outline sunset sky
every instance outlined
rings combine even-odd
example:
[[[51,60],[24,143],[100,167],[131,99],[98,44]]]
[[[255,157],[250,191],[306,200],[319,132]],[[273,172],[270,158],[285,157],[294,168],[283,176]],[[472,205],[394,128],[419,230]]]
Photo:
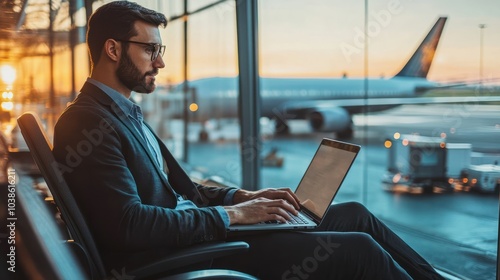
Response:
[[[369,77],[389,77],[399,71],[440,16],[448,16],[447,22],[428,78],[435,81],[478,80],[480,71],[480,24],[487,24],[483,31],[483,78],[500,78],[500,0],[467,1],[463,0],[424,0],[420,1],[400,0],[370,0],[368,4],[369,41],[368,46],[368,65]],[[365,71],[364,64],[365,54],[363,40],[365,1],[315,0],[259,0],[259,31],[260,75],[270,77],[339,77],[344,73],[351,77],[362,77]],[[189,79],[216,76],[233,76],[237,74],[235,2],[229,1],[189,18]],[[167,67],[161,72],[160,81],[178,82],[182,80],[182,21],[171,22],[162,35],[167,48],[166,58]],[[182,13],[182,0],[162,2],[146,1],[145,5],[162,10],[168,17]],[[214,1],[197,0],[188,7],[192,10]]]
[[[365,73],[365,58],[368,62],[368,76],[389,78],[400,70],[440,16],[448,17],[428,78],[429,80],[441,82],[478,81],[480,74],[480,34],[483,33],[483,79],[496,79],[495,84],[500,85],[500,16],[500,1],[496,0],[368,0],[368,56],[365,56],[364,33],[365,1],[319,0],[259,0],[259,68],[261,77],[306,77],[339,78],[345,73],[348,77],[362,77]],[[230,0],[190,17],[189,25],[188,80],[218,76],[234,76],[238,75],[235,1]],[[166,29],[162,29],[162,39],[167,48],[164,58],[167,67],[161,70],[157,80],[158,84],[178,83],[183,81],[183,21],[171,21]],[[35,88],[41,92],[48,92],[48,58],[44,57],[26,58],[17,65],[19,88]],[[63,95],[71,90],[69,55],[68,51],[55,56],[55,68],[56,92]],[[164,13],[168,18],[181,14],[183,10],[183,0],[136,0],[141,4]],[[86,45],[77,46],[76,88],[80,88],[88,74]],[[195,10],[217,0],[191,0],[189,4],[189,10]],[[84,22],[85,14],[81,11],[78,22],[81,26]],[[96,1],[95,8],[104,3]],[[478,28],[481,23],[487,26],[482,29]]]

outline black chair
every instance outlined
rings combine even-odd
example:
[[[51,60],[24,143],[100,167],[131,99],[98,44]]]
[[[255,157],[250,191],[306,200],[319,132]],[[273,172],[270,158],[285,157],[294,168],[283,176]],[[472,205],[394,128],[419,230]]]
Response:
[[[114,276],[105,270],[99,251],[85,221],[69,188],[65,181],[55,169],[56,161],[52,153],[52,144],[46,135],[36,114],[28,112],[21,115],[17,120],[19,127],[34,160],[41,172],[65,223],[69,233],[74,242],[81,247],[88,262],[89,274],[92,279],[102,279]],[[192,246],[178,251],[153,263],[126,271],[128,276],[133,276],[137,279],[164,277],[174,270],[208,261],[217,258],[244,252],[250,247],[244,242],[214,242]],[[235,271],[228,270],[204,269],[203,270],[186,272],[171,277],[173,279],[257,279],[252,276]]]
[[[16,202],[15,214],[17,219],[15,225],[15,246],[16,258],[13,263],[7,262],[8,267],[15,265],[15,273],[8,272],[11,275],[4,275],[5,279],[67,279],[82,280],[88,278],[83,267],[67,243],[62,242],[64,238],[62,233],[47,202],[43,201],[43,196],[34,189],[30,181],[21,175],[21,179],[15,184]],[[7,217],[2,217],[3,221]]]

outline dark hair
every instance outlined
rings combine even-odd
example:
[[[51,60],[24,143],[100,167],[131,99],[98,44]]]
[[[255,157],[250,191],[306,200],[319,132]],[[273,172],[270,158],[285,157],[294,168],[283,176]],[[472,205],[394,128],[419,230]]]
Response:
[[[141,6],[136,3],[125,1],[114,1],[99,7],[92,15],[89,20],[86,38],[91,60],[92,68],[99,60],[105,41],[117,37],[122,40],[126,40],[138,34],[134,27],[134,23],[138,20],[158,26],[166,27],[167,23],[167,19],[163,14]]]

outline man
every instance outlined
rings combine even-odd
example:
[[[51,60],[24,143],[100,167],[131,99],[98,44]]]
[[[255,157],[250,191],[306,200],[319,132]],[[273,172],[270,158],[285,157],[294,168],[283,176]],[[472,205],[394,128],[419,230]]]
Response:
[[[91,74],[75,101],[63,112],[55,127],[54,154],[88,222],[108,270],[143,264],[174,250],[197,243],[218,240],[244,240],[250,244],[250,251],[235,258],[215,259],[213,266],[240,270],[264,279],[352,279],[359,278],[382,279],[441,279],[429,264],[362,206],[356,203],[348,203],[332,206],[324,223],[314,232],[287,232],[259,233],[242,236],[228,236],[226,229],[231,224],[249,224],[272,220],[285,221],[291,218],[287,212],[296,214],[300,202],[290,189],[266,189],[253,192],[239,189],[210,187],[193,183],[154,132],[143,122],[140,108],[129,100],[131,92],[150,93],[155,90],[155,78],[159,69],[165,66],[162,56],[165,49],[160,38],[159,27],[167,24],[164,15],[129,2],[120,1],[107,4],[98,9],[89,20],[87,40],[92,63]]]

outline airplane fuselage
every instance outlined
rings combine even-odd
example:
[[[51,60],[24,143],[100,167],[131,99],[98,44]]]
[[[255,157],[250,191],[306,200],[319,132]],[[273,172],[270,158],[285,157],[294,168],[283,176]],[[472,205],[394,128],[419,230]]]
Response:
[[[290,119],[307,119],[314,130],[336,132],[343,136],[352,136],[352,115],[357,113],[384,110],[403,104],[403,100],[418,96],[430,89],[438,87],[435,83],[431,82],[426,79],[429,70],[446,21],[446,17],[440,17],[416,50],[400,71],[393,77],[389,79],[363,79],[341,78],[337,79],[317,78],[260,78],[261,116],[270,117],[276,119],[277,129],[284,126],[286,132],[286,121]],[[193,89],[188,97],[180,89],[176,92],[162,95],[162,99],[168,103],[164,108],[168,113],[168,117],[180,118],[184,117],[185,98],[189,97],[189,103],[196,103],[199,107],[192,114],[191,120],[204,122],[209,119],[238,118],[238,79],[214,77],[196,80],[188,83],[189,88]],[[185,88],[182,83],[179,88]]]
[[[395,77],[389,79],[305,79],[261,78],[260,82],[261,106],[261,115],[267,117],[274,117],[277,112],[289,109],[293,109],[297,117],[304,118],[311,109],[327,106],[333,106],[344,108],[351,114],[356,114],[363,110],[374,111],[384,110],[398,105],[370,105],[370,100],[378,98],[402,98],[415,97],[421,94],[419,88],[429,88],[436,85],[423,78]],[[208,78],[190,82],[189,86],[196,89],[195,97],[189,96],[189,103],[195,102],[199,105],[198,110],[194,113],[197,120],[203,120],[221,118],[238,118],[237,100],[238,94],[238,78]],[[181,117],[183,113],[183,103],[182,90],[164,95],[165,100],[170,100],[169,115],[173,117]]]

